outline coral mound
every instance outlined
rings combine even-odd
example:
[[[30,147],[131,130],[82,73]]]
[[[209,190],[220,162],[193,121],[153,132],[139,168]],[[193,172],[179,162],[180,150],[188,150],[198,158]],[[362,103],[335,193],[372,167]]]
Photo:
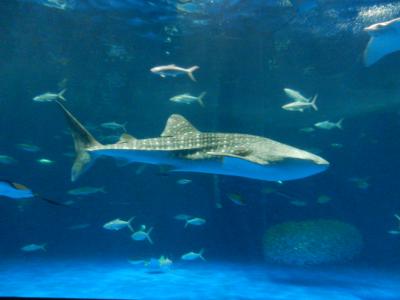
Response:
[[[264,254],[266,259],[281,263],[292,265],[314,265],[328,263],[336,263],[350,260],[360,252],[363,244],[361,234],[354,226],[340,221],[319,219],[321,220],[315,220],[296,222],[289,222],[283,223],[273,226],[266,230],[263,239]]]

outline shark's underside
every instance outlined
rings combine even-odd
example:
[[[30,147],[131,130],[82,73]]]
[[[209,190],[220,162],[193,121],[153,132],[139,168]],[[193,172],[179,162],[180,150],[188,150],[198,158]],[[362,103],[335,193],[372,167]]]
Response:
[[[327,161],[313,154],[266,138],[243,134],[215,133],[203,133],[194,128],[186,119],[179,115],[171,115],[167,122],[166,126],[160,137],[145,139],[137,139],[124,133],[116,144],[101,145],[61,103],[57,102],[62,109],[70,126],[75,146],[77,157],[72,168],[71,180],[75,181],[82,172],[86,170],[97,157],[106,156],[121,160],[167,166],[168,170],[229,175],[272,181],[296,179],[306,177],[325,170],[330,165]]]
[[[392,53],[400,51],[400,17],[392,20],[380,23],[377,23],[365,28],[364,30],[369,33],[371,37],[366,48],[364,52],[364,62],[366,66],[370,66],[374,64],[384,57]]]

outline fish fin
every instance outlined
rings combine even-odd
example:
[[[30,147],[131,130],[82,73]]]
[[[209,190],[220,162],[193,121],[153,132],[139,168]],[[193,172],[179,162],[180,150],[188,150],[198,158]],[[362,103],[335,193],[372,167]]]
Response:
[[[187,71],[187,73],[190,79],[195,82],[197,81],[193,74],[193,72],[197,70],[198,68],[199,70],[199,66],[194,66],[190,68]]]
[[[378,61],[385,56],[389,54],[400,50],[400,36],[399,32],[395,31],[390,31],[383,33],[371,37],[364,52],[364,66],[368,67],[374,64]]]
[[[166,75],[161,73],[160,75],[162,78],[166,78]]]
[[[45,244],[40,245],[41,250],[45,251],[46,253],[47,249],[47,243],[43,243]]]
[[[318,111],[318,107],[316,105],[316,101],[318,97],[318,94],[316,94],[313,98],[311,102],[310,103],[312,107],[315,111]]]
[[[135,216],[131,217],[127,222],[127,227],[133,232],[134,232],[133,227],[132,229],[131,223],[135,218]]]
[[[398,220],[400,221],[400,216],[396,214],[394,214],[394,217]]]
[[[201,93],[197,98],[198,102],[199,102],[200,106],[204,107],[205,106],[203,100],[203,99],[207,93],[205,91]]]
[[[89,153],[87,149],[94,146],[102,146],[87,130],[59,101],[56,101],[62,110],[65,116],[71,131],[72,136],[74,141],[76,156],[75,162],[73,164],[71,172],[71,181],[76,181],[79,176],[90,167],[93,162]]]
[[[182,116],[177,114],[172,114],[168,119],[164,130],[161,135],[161,137],[165,137],[180,136],[188,134],[196,134],[200,133],[193,125]]]
[[[336,123],[336,127],[340,129],[343,129],[342,124],[344,119],[343,118],[341,119]]]
[[[246,160],[253,163],[264,165],[268,164],[268,162],[260,159],[258,158],[253,157],[249,155],[250,153],[246,154],[248,155],[238,154],[234,154],[222,152],[207,152],[207,154],[211,155],[224,157],[229,158],[237,159]]]
[[[107,193],[105,189],[105,187],[101,187],[100,189],[99,187],[99,192],[103,193]]]
[[[188,220],[187,218],[184,226],[184,228],[188,228],[187,227],[189,224]]]
[[[67,89],[64,89],[57,94],[58,98],[59,98],[64,101],[65,101],[67,100],[63,97],[65,96],[63,96]]]

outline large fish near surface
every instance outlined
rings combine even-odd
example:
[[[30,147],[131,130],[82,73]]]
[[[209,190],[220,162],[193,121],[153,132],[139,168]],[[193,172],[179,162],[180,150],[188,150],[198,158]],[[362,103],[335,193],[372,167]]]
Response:
[[[209,133],[201,132],[194,127],[182,116],[175,114],[170,116],[165,128],[160,137],[144,139],[137,139],[127,134],[123,134],[117,143],[105,145],[98,142],[83,126],[61,103],[56,101],[63,111],[70,126],[77,156],[72,168],[71,180],[75,181],[91,164],[97,157],[106,156],[125,161],[168,166],[171,171],[179,171],[218,174],[244,177],[269,181],[290,180],[306,177],[326,170],[329,164],[326,160],[314,154],[262,137],[244,134],[226,133]]]
[[[364,52],[364,63],[366,66],[370,66],[378,61],[382,58],[387,55],[395,52],[400,51],[400,17],[392,20],[380,23],[377,23],[367,27],[363,30],[369,33],[371,37],[366,48]]]

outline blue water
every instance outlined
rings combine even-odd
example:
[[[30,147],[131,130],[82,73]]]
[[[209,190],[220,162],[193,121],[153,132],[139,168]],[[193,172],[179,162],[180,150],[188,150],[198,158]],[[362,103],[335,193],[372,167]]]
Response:
[[[387,55],[370,67],[363,65],[363,54],[371,37],[362,28],[400,17],[399,1],[355,0],[267,0],[263,1],[225,0],[153,0],[19,0],[0,2],[0,179],[22,184],[43,197],[66,205],[57,207],[37,198],[23,202],[0,196],[0,296],[16,296],[165,299],[399,299],[400,224],[395,215],[400,215],[399,159],[400,147],[400,51]],[[313,176],[281,183],[207,174],[169,172],[163,168],[98,159],[75,183],[70,180],[74,149],[67,122],[56,103],[32,101],[33,97],[48,92],[58,92],[65,88],[66,106],[101,143],[115,143],[124,131],[104,128],[100,124],[114,121],[125,125],[127,133],[139,139],[159,136],[171,114],[180,114],[201,131],[251,134],[268,138],[317,154],[331,163],[329,169]],[[290,112],[281,108],[290,101],[283,88],[295,89],[308,98],[318,94],[318,111]],[[105,223],[117,218],[127,220],[134,216],[133,229],[154,227],[151,237],[154,242],[132,240],[130,230],[110,231],[103,228]],[[168,64],[186,67],[198,65],[195,83],[186,76],[162,78],[150,72],[151,67]],[[172,260],[171,271],[153,273],[145,264],[133,265],[128,260],[154,260],[162,256]],[[204,105],[171,103],[170,98],[183,93],[198,95],[205,91]],[[205,225],[184,227],[184,221],[173,218],[180,213],[206,219]],[[106,192],[74,197],[68,191],[86,186],[100,188]],[[322,130],[315,127],[315,123],[328,120],[335,122],[343,118],[343,129]],[[206,261],[183,261],[182,254],[203,249]],[[24,252],[21,247],[31,244],[46,244],[46,251]],[[32,144],[36,149],[23,149],[20,144]],[[39,163],[44,158],[52,161],[47,164]]]
[[[44,297],[98,298],[117,299],[290,299],[309,300],[330,299],[334,300],[379,299],[397,299],[400,292],[399,281],[399,274],[384,270],[373,270],[365,268],[348,269],[341,267],[330,270],[320,269],[306,270],[274,267],[262,265],[246,264],[218,263],[211,262],[207,263],[190,265],[181,263],[176,265],[169,273],[151,274],[140,268],[133,268],[121,262],[110,261],[106,262],[89,260],[77,261],[42,260],[33,262],[12,261],[1,265],[0,279],[2,283],[0,290],[1,295]]]

